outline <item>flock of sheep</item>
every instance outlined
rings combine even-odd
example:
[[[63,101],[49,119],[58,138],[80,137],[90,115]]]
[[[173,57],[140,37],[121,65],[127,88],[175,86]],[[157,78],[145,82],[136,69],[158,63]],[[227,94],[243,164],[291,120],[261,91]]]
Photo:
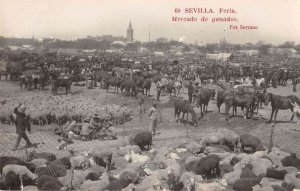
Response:
[[[103,148],[99,145],[82,151],[71,150],[67,155],[58,157],[51,153],[30,151],[27,162],[16,157],[6,156],[0,156],[0,169],[2,177],[0,185],[0,189],[27,190],[80,190],[97,191],[101,190],[148,191],[156,190],[212,191],[230,190],[245,191],[268,191],[300,189],[300,160],[295,153],[285,153],[274,146],[270,149],[266,148],[257,137],[249,134],[243,134],[239,135],[233,131],[223,128],[219,129],[207,134],[199,140],[186,140],[171,142],[162,146],[153,144],[151,131],[143,131],[130,136],[126,142],[115,147]],[[123,169],[116,162],[121,160],[124,165]]]
[[[131,109],[128,107],[111,104],[103,105],[94,103],[96,102],[91,98],[85,97],[82,95],[74,95],[52,96],[51,95],[41,96],[37,95],[33,96],[24,94],[21,101],[20,98],[5,100],[4,104],[0,108],[0,121],[3,123],[8,123],[12,124],[12,112],[14,108],[18,105],[20,101],[25,104],[27,108],[25,114],[30,117],[31,123],[37,124],[41,126],[46,124],[55,123],[61,125],[65,123],[69,120],[73,121],[74,120],[82,122],[86,119],[90,119],[94,114],[98,114],[98,118],[103,119],[110,120],[116,123],[121,123],[124,118],[128,118],[131,114]]]

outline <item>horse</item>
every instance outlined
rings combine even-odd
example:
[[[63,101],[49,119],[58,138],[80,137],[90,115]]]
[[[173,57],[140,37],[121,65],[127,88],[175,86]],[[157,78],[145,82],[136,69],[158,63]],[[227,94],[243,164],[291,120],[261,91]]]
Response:
[[[209,101],[211,97],[211,93],[209,89],[205,88],[201,88],[198,93],[196,97],[197,97],[196,101],[196,105],[199,109],[200,106],[201,118],[204,114],[204,112],[207,112],[207,109]],[[203,108],[202,106],[203,104]]]
[[[57,91],[59,87],[65,87],[66,89],[66,94],[71,93],[72,77],[73,76],[69,77],[57,77],[56,75],[52,75],[52,77],[51,77],[53,81],[52,82],[52,91],[53,95],[57,95]]]
[[[170,98],[173,91],[174,91],[175,98],[176,96],[177,98],[180,94],[180,91],[182,86],[181,82],[177,81],[172,81],[172,80],[168,82],[166,86],[168,92],[170,96],[169,96]]]
[[[181,112],[183,113],[182,118],[183,120],[186,113],[187,113],[187,122],[188,120],[188,114],[191,113],[192,117],[192,119],[194,126],[197,126],[198,124],[196,117],[196,114],[193,108],[189,102],[190,101],[186,100],[176,99],[174,103],[175,114],[174,117],[177,118],[175,117],[179,118],[175,121],[178,121],[180,117]]]
[[[25,86],[25,90],[29,91],[31,90],[32,82],[32,76],[30,75],[23,75],[19,77],[20,79],[20,87],[22,91],[23,85],[24,84]]]
[[[237,113],[236,110],[237,107],[241,107],[243,111],[244,115],[244,119],[247,119],[249,113],[251,114],[250,117],[254,116],[253,115],[253,110],[255,102],[258,98],[252,93],[234,92],[231,94],[233,95],[226,98],[225,99],[225,112],[227,115],[231,107],[233,107],[232,114],[232,116]],[[244,112],[244,108],[246,109],[246,113]]]
[[[272,110],[271,116],[269,121],[267,122],[270,123],[271,123],[273,116],[274,115],[274,123],[276,123],[276,120],[279,109],[284,110],[290,109],[293,112],[293,107],[295,107],[291,104],[296,102],[299,106],[300,104],[300,99],[296,96],[292,95],[286,96],[275,95],[275,94],[265,92],[266,96],[265,103],[266,106],[269,102],[271,102]],[[293,120],[295,113],[293,113],[292,116],[290,120],[291,121]],[[275,115],[273,114],[275,113]]]
[[[149,94],[150,95],[151,81],[151,80],[152,79],[148,78],[144,80],[143,87],[143,93],[144,95],[148,95]]]

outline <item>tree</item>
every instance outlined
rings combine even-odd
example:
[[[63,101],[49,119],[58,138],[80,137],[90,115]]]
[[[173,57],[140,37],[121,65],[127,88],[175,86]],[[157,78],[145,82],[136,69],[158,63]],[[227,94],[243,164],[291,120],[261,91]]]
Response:
[[[295,42],[293,41],[286,41],[286,42],[278,46],[280,48],[295,48]]]
[[[271,44],[261,44],[258,49],[260,55],[267,55],[268,53],[269,48],[273,47],[272,46]]]

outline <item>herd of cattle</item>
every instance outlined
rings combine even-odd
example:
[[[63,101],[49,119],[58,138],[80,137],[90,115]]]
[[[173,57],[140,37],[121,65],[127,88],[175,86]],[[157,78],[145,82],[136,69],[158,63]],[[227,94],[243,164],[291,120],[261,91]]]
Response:
[[[221,128],[203,136],[200,140],[185,140],[172,142],[163,146],[153,145],[152,133],[148,131],[143,131],[129,137],[127,141],[105,149],[100,145],[81,151],[69,148],[69,152],[59,157],[52,153],[46,152],[37,153],[34,149],[30,151],[25,161],[17,157],[5,156],[0,156],[0,169],[2,177],[0,183],[0,189],[21,190],[29,191],[38,190],[75,190],[100,191],[153,191],[157,190],[172,191],[221,191],[225,190],[248,191],[290,191],[300,188],[300,179],[299,174],[300,160],[295,153],[287,153],[271,145],[267,147],[255,136],[248,134],[239,135],[231,130]],[[119,166],[122,161],[123,168]]]

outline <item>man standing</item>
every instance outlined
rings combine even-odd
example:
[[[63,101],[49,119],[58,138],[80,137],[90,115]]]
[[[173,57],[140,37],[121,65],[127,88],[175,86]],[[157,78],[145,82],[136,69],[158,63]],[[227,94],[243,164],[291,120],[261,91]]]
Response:
[[[138,94],[137,96],[139,108],[138,107],[139,111],[140,118],[141,120],[142,116],[145,112],[144,102],[143,89],[140,89]]]
[[[193,86],[192,81],[189,82],[188,91],[189,102],[191,105],[193,96],[194,91],[194,87]]]
[[[161,91],[162,87],[160,80],[159,81],[158,80],[156,84],[157,90],[157,94],[156,101],[159,101]]]
[[[25,132],[26,128],[28,131],[29,132],[31,132],[31,128],[29,120],[26,116],[25,113],[26,107],[24,104],[20,104],[19,106],[15,108],[13,112],[15,116],[16,134],[18,135],[17,138],[13,151],[14,151],[17,149],[22,137],[26,142],[26,146],[31,148],[32,144]]]
[[[156,132],[157,127],[158,115],[157,104],[154,102],[152,105],[152,106],[149,111],[150,124],[149,131],[151,131],[153,135],[154,135],[158,134]],[[162,118],[160,113],[159,112],[160,116],[160,123],[162,120]]]

